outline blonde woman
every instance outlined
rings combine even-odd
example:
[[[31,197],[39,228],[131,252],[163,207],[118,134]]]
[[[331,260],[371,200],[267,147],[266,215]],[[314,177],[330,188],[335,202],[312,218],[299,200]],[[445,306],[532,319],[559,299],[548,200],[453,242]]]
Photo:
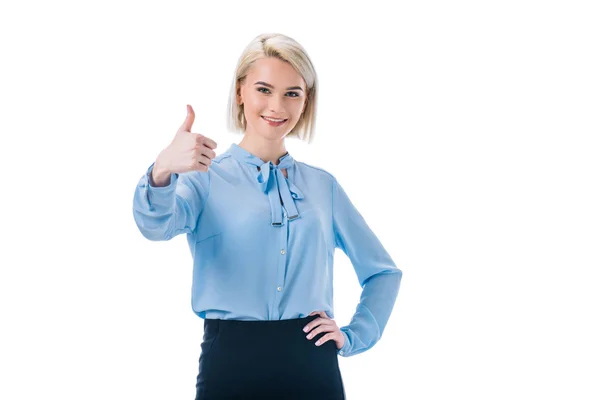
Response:
[[[244,49],[235,71],[228,108],[228,129],[244,134],[242,141],[216,156],[217,142],[192,130],[194,111],[188,104],[187,117],[172,141],[158,156],[139,181],[133,201],[133,215],[139,230],[149,241],[167,240],[186,232],[193,260],[192,310],[205,321],[196,386],[196,399],[346,399],[337,356],[349,357],[368,350],[380,339],[396,300],[402,274],[334,176],[323,169],[294,159],[285,146],[285,138],[296,138],[310,143],[314,135],[318,87],[317,74],[304,48],[291,38],[280,34],[261,34]],[[336,248],[341,248],[351,261],[363,291],[350,324],[340,327],[334,319],[333,300],[333,255]]]

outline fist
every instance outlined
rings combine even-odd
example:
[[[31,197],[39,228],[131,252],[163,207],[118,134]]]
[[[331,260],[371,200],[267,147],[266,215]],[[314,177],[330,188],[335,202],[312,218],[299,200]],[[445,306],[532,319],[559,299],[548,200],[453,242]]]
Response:
[[[155,164],[155,168],[166,173],[183,173],[193,171],[207,172],[212,160],[216,155],[214,150],[217,146],[216,142],[210,138],[201,134],[191,132],[193,123],[195,118],[195,114],[191,106],[187,104],[187,115],[183,123],[177,131],[172,141],[158,156]]]

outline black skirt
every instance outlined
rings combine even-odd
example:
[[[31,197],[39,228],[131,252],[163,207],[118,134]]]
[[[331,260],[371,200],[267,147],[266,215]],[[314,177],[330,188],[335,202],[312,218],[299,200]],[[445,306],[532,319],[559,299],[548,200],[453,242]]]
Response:
[[[307,340],[303,327],[320,315],[314,315],[296,319],[252,321],[212,319],[204,319],[204,334],[199,361],[199,371],[196,384],[196,400],[231,399],[289,399],[345,400],[345,391],[338,362],[337,347],[332,339],[317,347],[314,343],[328,332],[322,332]]]

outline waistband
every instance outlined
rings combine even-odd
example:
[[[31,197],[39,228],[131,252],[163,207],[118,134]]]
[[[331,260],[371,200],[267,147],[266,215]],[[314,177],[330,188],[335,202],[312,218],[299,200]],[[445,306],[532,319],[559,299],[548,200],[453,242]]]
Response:
[[[247,320],[225,319],[204,319],[204,323],[205,327],[211,325],[217,325],[220,327],[226,327],[235,329],[238,328],[251,329],[255,328],[260,329],[279,328],[294,328],[298,326],[302,327],[311,321],[320,317],[321,316],[317,314],[300,318],[296,318],[279,320]]]

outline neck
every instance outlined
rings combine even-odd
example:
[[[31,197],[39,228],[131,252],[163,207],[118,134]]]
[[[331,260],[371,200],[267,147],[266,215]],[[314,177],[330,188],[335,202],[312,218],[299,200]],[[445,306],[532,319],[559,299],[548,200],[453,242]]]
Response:
[[[278,140],[267,140],[259,136],[245,134],[244,138],[240,142],[238,146],[258,157],[265,162],[271,161],[275,165],[279,164],[279,159],[288,152],[285,148],[284,139]]]

